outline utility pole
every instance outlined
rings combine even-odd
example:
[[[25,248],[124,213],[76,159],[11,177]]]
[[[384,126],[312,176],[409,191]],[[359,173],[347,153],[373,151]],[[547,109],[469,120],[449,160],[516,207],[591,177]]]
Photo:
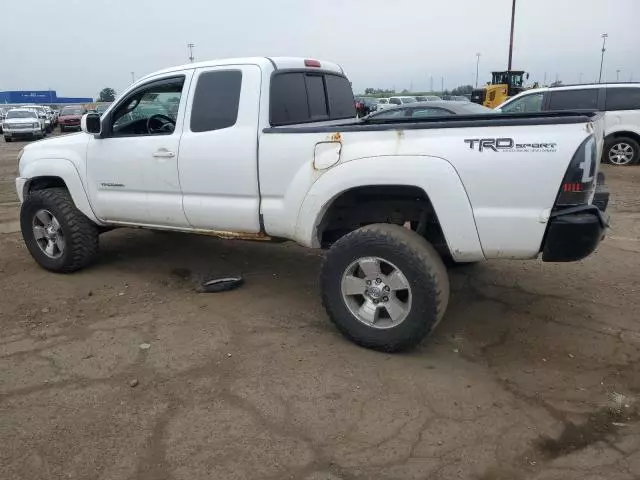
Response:
[[[579,74],[579,82],[577,83],[582,84],[582,77],[583,73],[581,71]]]
[[[620,71],[622,70],[618,69],[616,71],[616,82],[619,82]]]
[[[606,39],[609,35],[606,33],[604,33],[600,36],[603,40],[601,54],[601,62],[600,66],[599,79],[598,83],[602,83],[602,74],[603,66],[604,56],[606,49],[605,47],[606,43]]]
[[[133,71],[129,73],[131,73],[132,84],[133,83],[135,83],[135,74]]]
[[[510,33],[509,53],[508,62],[508,70],[510,71],[512,68],[512,55],[513,51],[514,29],[515,14],[516,4],[516,0],[512,0],[511,24]]]
[[[546,73],[545,71],[544,76],[543,86],[546,86],[547,82],[547,71]]]
[[[433,76],[430,76],[430,93],[433,93]]]
[[[442,75],[441,80],[441,92],[443,96],[444,94],[444,78]]]
[[[194,60],[193,49],[196,46],[192,43],[188,43],[187,46],[189,50],[189,59],[190,63],[193,63]]]
[[[477,90],[478,86],[478,82],[479,68],[479,64],[481,53],[479,52],[477,53],[476,54],[477,58],[476,67],[476,72],[475,87]]]

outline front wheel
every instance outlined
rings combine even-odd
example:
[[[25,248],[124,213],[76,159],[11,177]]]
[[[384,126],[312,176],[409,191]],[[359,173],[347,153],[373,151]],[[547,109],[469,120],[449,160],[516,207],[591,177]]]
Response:
[[[330,319],[345,336],[361,346],[388,352],[405,350],[416,345],[430,333],[443,317],[449,298],[449,282],[446,269],[438,253],[423,237],[404,227],[387,224],[374,224],[359,229],[339,239],[328,252],[321,274],[322,300]]]
[[[637,163],[640,159],[640,144],[632,138],[624,137],[616,137],[618,138],[613,138],[608,141],[604,150],[604,158],[608,163],[619,166],[624,166]]]
[[[98,227],[76,208],[68,191],[62,187],[33,191],[26,198],[21,208],[20,217],[22,236],[29,251],[35,260],[44,268],[51,271],[64,273],[76,271],[90,264],[96,256],[98,251]]]

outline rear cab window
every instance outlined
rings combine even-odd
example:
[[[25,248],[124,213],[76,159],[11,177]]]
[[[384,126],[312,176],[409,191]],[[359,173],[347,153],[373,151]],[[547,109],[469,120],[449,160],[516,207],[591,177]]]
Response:
[[[598,110],[598,102],[599,88],[591,88],[589,89],[553,90],[550,91],[549,110],[575,110],[579,109]]]
[[[624,110],[636,110],[640,109],[640,87],[610,87],[606,89],[606,97],[605,110],[609,111]]]
[[[353,94],[348,80],[342,75],[327,72],[303,70],[303,71],[275,72],[271,79],[270,102],[270,122],[272,126],[277,126],[320,121],[354,118],[356,114]]]
[[[238,70],[219,70],[200,73],[195,91],[190,123],[191,132],[202,132],[223,129],[233,126],[237,121],[242,81],[242,72]]]

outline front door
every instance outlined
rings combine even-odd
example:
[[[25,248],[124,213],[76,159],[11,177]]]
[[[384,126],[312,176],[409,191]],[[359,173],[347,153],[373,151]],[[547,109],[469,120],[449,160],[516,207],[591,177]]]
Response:
[[[155,226],[184,227],[189,226],[182,207],[182,196],[178,173],[178,154],[188,87],[192,70],[151,80],[133,90],[120,100],[103,119],[101,136],[90,139],[87,155],[87,168],[88,186],[93,209],[97,216],[103,221]]]

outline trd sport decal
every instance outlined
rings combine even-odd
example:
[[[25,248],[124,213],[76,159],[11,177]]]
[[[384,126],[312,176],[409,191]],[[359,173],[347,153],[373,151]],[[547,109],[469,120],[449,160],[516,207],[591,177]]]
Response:
[[[549,142],[523,143],[517,143],[511,138],[485,138],[481,139],[477,138],[475,139],[464,139],[464,142],[468,144],[470,149],[482,152],[488,150],[496,152],[555,152],[557,149],[557,144]]]

